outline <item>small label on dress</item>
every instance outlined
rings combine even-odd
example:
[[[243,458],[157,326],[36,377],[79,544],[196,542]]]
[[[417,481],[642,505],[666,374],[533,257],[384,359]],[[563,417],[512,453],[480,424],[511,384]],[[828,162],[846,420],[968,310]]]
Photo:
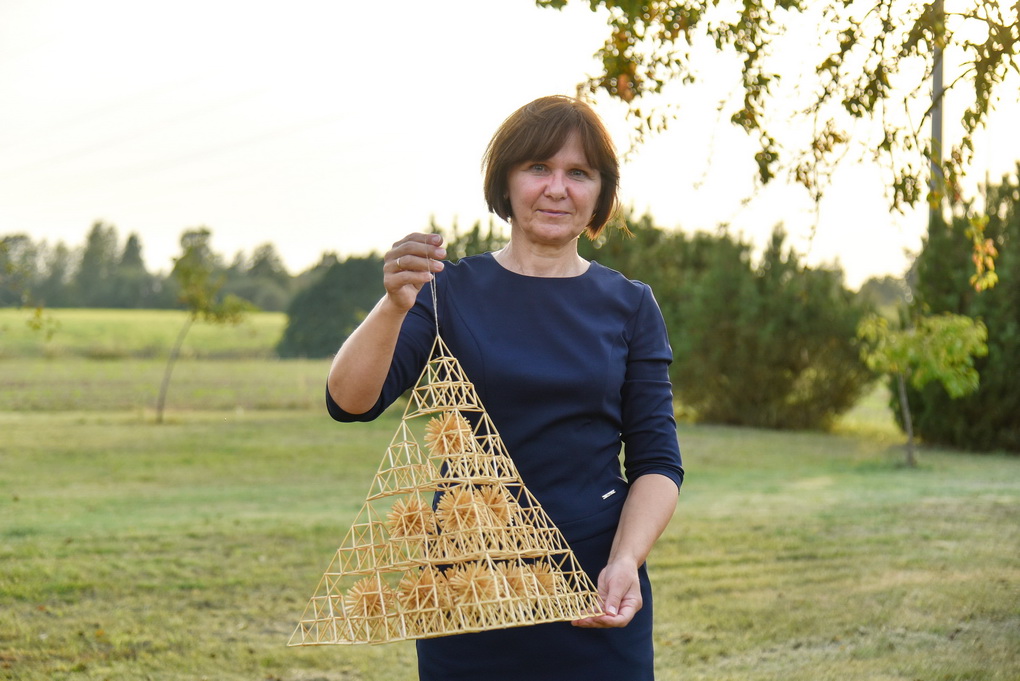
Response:
[[[617,490],[613,489],[608,492],[602,495],[602,499],[607,499],[616,493],[616,491]]]

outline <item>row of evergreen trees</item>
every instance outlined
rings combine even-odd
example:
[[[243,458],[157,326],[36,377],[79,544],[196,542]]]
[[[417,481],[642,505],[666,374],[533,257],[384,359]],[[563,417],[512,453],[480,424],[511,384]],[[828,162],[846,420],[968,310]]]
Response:
[[[83,246],[71,248],[61,241],[52,245],[44,241],[37,242],[22,233],[0,237],[0,307],[23,306],[155,309],[173,309],[181,306],[175,280],[170,274],[149,271],[144,262],[141,241],[137,234],[129,234],[122,244],[115,226],[97,221],[90,227]],[[237,253],[229,265],[220,254],[210,251],[207,255],[214,277],[222,282],[221,293],[234,295],[263,310],[284,311],[296,293],[337,259],[334,254],[325,254],[321,263],[307,272],[292,277],[274,246],[268,243],[256,247],[251,254]],[[181,237],[182,249],[190,234],[209,232],[200,228],[186,231]]]
[[[35,241],[25,234],[0,235],[0,307],[8,307],[173,309],[182,307],[173,272],[150,272],[143,259],[143,245],[137,234],[132,233],[121,243],[116,226],[97,221],[91,226],[82,245],[71,247],[62,242]],[[335,265],[341,269],[346,265],[333,253],[324,253],[318,264],[294,276],[288,272],[272,243],[256,246],[251,254],[237,253],[229,264],[222,255],[210,249],[204,249],[206,263],[223,296],[233,295],[264,311],[286,311],[298,296],[298,308],[307,304],[307,288]],[[503,237],[490,223],[487,232],[478,226],[462,234],[454,228],[448,247],[451,260],[497,247]],[[905,299],[905,285],[902,279],[887,276],[867,280],[859,293],[882,307],[895,307]],[[371,285],[355,277],[351,280],[344,278],[341,309],[363,306],[362,295],[378,298],[382,290],[373,279]],[[292,347],[288,340],[286,351],[291,354],[314,355],[330,352],[302,341]],[[375,254],[350,258],[349,266],[356,270],[365,266],[361,261],[375,262],[381,268],[381,259]],[[186,230],[181,236],[182,252],[192,235],[211,233],[206,228]],[[337,288],[329,288],[329,295],[336,296]],[[430,229],[444,231],[433,223]],[[343,276],[334,271],[332,277]]]
[[[860,358],[855,338],[856,326],[871,307],[844,287],[841,270],[808,267],[799,262],[797,254],[784,246],[785,234],[778,226],[760,259],[754,263],[751,244],[725,233],[688,235],[656,228],[647,217],[628,225],[635,239],[624,239],[619,232],[612,233],[604,244],[585,247],[582,254],[652,286],[665,318],[674,352],[671,375],[680,404],[696,419],[709,422],[777,428],[822,428],[855,404],[874,379]]]

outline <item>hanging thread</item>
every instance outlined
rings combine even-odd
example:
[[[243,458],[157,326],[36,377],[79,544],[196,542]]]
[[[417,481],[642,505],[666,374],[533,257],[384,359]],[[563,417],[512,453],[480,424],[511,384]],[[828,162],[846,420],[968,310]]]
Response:
[[[436,286],[436,274],[431,272],[431,266],[432,260],[430,255],[427,250],[426,256],[428,267],[428,271],[432,274],[432,279],[429,283],[433,307],[436,335],[438,338],[440,334],[439,329],[438,310]]]

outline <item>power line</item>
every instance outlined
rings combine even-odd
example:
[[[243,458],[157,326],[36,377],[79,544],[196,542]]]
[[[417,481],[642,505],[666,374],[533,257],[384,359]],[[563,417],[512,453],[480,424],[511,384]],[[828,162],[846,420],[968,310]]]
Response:
[[[113,112],[131,108],[147,100],[168,94],[197,81],[198,77],[178,80],[144,92],[112,100],[96,108],[50,123],[34,126],[22,131],[12,132],[7,129],[6,134],[13,138],[12,142],[0,146],[0,150],[7,152],[29,143],[33,143],[41,137],[48,137],[67,129],[76,127],[102,118]]]
[[[0,172],[0,177],[20,174],[78,158],[121,145],[144,136],[159,132],[179,123],[205,116],[212,112],[228,108],[257,95],[261,91],[249,91],[228,99],[219,101],[155,123],[142,128],[130,134],[109,138],[97,143],[74,149],[43,159],[35,160],[14,168],[10,168]]]
[[[270,140],[283,137],[314,128],[334,123],[345,118],[347,114],[334,114],[301,122],[296,124],[277,128],[215,146],[208,147],[172,158],[162,159],[155,162],[120,168],[115,173],[98,176],[92,173],[87,179],[75,183],[71,192],[63,192],[60,196],[65,199],[72,193],[89,192],[100,186],[109,185],[124,179],[139,180],[197,160],[229,153],[236,150],[256,146]],[[238,176],[234,173],[229,176],[235,180]],[[208,185],[209,180],[202,180],[203,184]]]

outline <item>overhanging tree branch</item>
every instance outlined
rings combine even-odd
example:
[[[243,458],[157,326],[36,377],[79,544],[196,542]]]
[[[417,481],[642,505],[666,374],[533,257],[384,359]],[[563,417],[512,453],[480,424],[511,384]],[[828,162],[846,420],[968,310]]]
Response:
[[[806,189],[817,202],[830,182],[835,164],[855,142],[871,149],[890,175],[889,208],[902,211],[923,201],[940,200],[924,190],[934,150],[917,138],[931,112],[927,107],[914,131],[897,116],[890,116],[887,104],[899,101],[906,112],[918,100],[930,78],[937,48],[952,46],[960,52],[964,74],[952,80],[946,92],[966,82],[974,85],[961,121],[962,135],[939,160],[949,197],[959,196],[959,181],[973,161],[973,134],[986,121],[996,93],[1011,72],[1020,73],[1017,48],[1020,43],[1020,3],[1006,4],[996,0],[960,0],[963,7],[941,13],[935,1],[919,5],[909,0],[807,2],[803,0],[706,0],[625,2],[621,0],[589,0],[590,9],[607,9],[609,35],[597,55],[602,71],[587,78],[579,90],[594,96],[602,94],[624,102],[634,126],[635,145],[666,128],[678,113],[675,107],[653,101],[668,84],[696,82],[695,56],[707,48],[739,56],[742,102],[730,119],[759,143],[754,155],[759,182],[764,185],[783,173]],[[774,87],[782,77],[773,61],[794,17],[818,11],[822,55],[814,70],[817,80],[809,109],[819,122],[806,144],[792,144],[775,130],[776,121],[786,122]],[[877,145],[858,139],[848,127],[853,120],[873,120],[882,128]],[[535,0],[537,5],[561,9],[569,0]],[[980,38],[968,37],[975,29],[984,32]],[[923,67],[915,73],[905,72],[919,64]]]

